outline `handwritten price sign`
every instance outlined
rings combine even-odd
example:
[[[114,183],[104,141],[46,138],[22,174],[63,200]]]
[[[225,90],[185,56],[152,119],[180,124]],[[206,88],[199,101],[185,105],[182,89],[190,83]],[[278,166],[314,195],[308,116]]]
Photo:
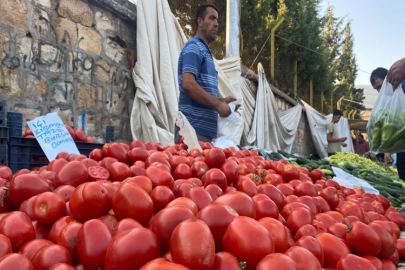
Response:
[[[73,139],[65,127],[63,123],[57,113],[51,113],[44,116],[38,117],[31,121],[28,121],[27,123],[47,157],[49,161],[54,160],[58,153],[64,151],[68,153],[80,154]]]

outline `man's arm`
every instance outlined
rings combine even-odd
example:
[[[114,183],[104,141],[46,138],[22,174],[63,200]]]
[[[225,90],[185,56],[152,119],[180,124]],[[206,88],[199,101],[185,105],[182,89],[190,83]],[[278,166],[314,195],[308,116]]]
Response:
[[[328,133],[327,136],[327,141],[329,142],[333,142],[331,143],[336,142],[343,142],[347,139],[345,138],[334,138],[332,137],[332,133]]]
[[[229,105],[225,102],[221,101],[205,91],[196,81],[195,74],[186,72],[187,73],[183,73],[183,77],[182,86],[183,90],[195,101],[206,106],[211,107],[216,109],[218,113],[221,117],[226,117],[230,115],[231,111]]]
[[[393,64],[388,72],[387,77],[387,81],[393,85],[394,90],[398,88],[398,87],[405,79],[405,58],[399,60]]]

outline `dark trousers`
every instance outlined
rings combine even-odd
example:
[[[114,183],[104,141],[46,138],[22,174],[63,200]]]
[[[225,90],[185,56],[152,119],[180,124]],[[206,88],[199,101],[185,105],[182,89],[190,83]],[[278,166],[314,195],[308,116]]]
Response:
[[[402,153],[397,153],[397,166],[399,177],[400,178],[405,181],[405,152],[400,152]]]
[[[198,141],[205,142],[209,142],[210,144],[213,140],[214,139],[206,136],[205,136],[197,134],[196,133]],[[180,129],[176,126],[175,127],[175,132],[174,136],[175,142],[173,143],[178,144],[179,142],[181,137],[179,133]]]

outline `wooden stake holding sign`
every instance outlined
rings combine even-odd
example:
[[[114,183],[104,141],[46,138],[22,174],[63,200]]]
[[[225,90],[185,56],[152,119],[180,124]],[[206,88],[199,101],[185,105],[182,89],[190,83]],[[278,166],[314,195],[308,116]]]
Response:
[[[179,133],[183,138],[184,136],[184,142],[188,147],[189,150],[196,148],[202,151],[202,149],[198,141],[198,139],[194,128],[191,126],[186,117],[182,112],[178,111],[175,111],[172,116],[176,119],[175,123],[179,128],[180,129]]]
[[[50,162],[54,160],[58,154],[58,153],[63,151],[70,154],[75,153],[73,154],[81,155],[73,139],[70,134],[67,130],[57,113],[50,113],[46,115],[38,117],[31,121],[28,121],[27,123],[48,159]]]

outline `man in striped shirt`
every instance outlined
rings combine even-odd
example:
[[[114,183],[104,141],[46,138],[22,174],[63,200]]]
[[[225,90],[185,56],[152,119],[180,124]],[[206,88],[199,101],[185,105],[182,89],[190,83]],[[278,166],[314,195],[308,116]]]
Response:
[[[185,44],[179,57],[178,64],[178,81],[180,90],[179,105],[179,109],[187,118],[192,127],[195,129],[199,141],[210,142],[217,137],[218,123],[218,115],[222,117],[227,117],[231,114],[231,110],[228,104],[237,100],[233,97],[229,96],[223,99],[219,98],[218,83],[218,72],[216,71],[214,61],[209,46],[215,39],[218,31],[218,10],[214,5],[208,4],[201,4],[197,10],[196,21],[197,30],[196,35]],[[178,133],[179,129],[176,125],[175,130],[175,143],[179,143],[180,137]]]

